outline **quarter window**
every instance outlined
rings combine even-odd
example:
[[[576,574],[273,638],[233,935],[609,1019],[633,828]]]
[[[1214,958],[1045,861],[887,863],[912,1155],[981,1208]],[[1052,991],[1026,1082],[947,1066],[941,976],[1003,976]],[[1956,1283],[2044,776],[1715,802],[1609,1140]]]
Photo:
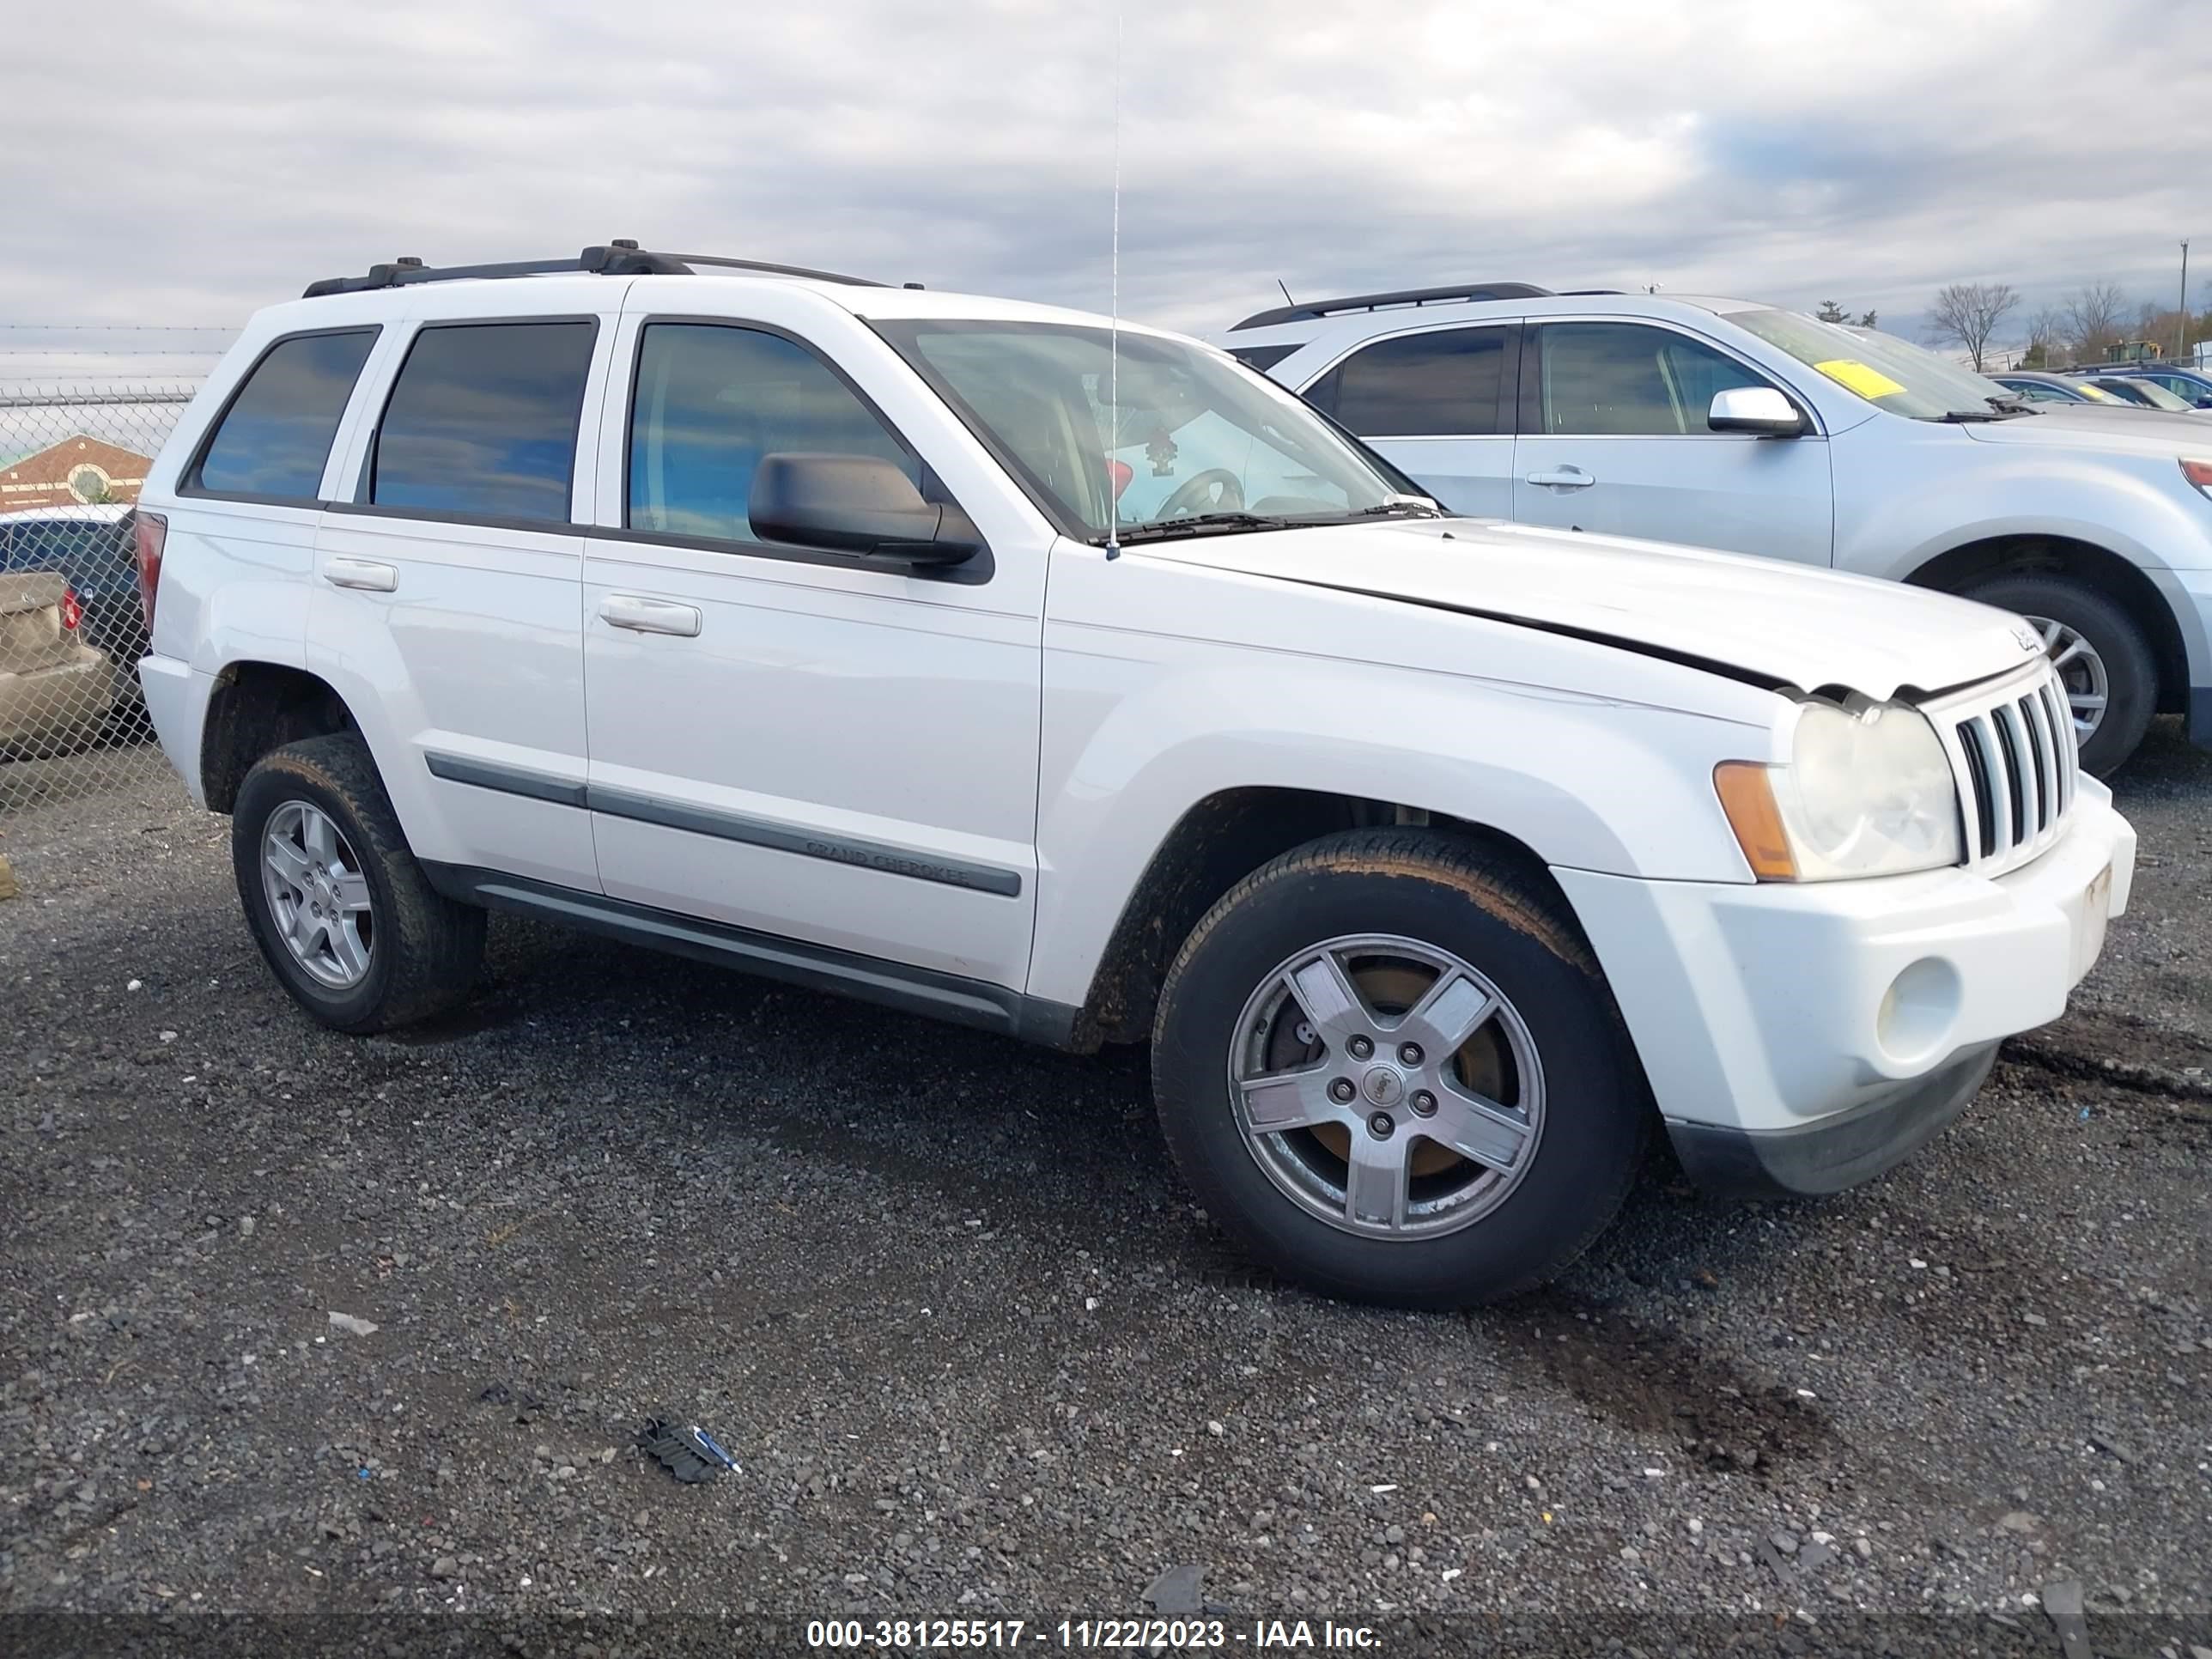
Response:
[[[1505,357],[1506,330],[1491,328],[1432,331],[1385,339],[1366,347],[1325,375],[1307,394],[1310,399],[1358,436],[1371,438],[1407,435],[1486,436],[1498,434],[1500,380]]]
[[[1713,397],[1721,391],[1772,384],[1724,354],[1673,331],[1632,324],[1574,323],[1546,325],[1540,333],[1539,400],[1541,430],[1556,435],[1707,435],[1707,416]]]
[[[810,350],[779,335],[739,326],[668,323],[647,325],[642,332],[629,439],[627,525],[632,529],[738,542],[755,542],[748,515],[751,485],[762,458],[778,452],[869,456],[890,461],[922,488],[922,465],[853,389]]]
[[[376,505],[474,517],[553,522],[568,521],[579,421],[595,328],[588,320],[427,326],[418,334],[394,385],[373,451],[368,500]]]
[[[352,389],[375,338],[376,330],[368,329],[292,337],[277,343],[259,360],[226,410],[202,456],[191,483],[192,491],[313,503],[319,498],[321,482],[334,437]]]

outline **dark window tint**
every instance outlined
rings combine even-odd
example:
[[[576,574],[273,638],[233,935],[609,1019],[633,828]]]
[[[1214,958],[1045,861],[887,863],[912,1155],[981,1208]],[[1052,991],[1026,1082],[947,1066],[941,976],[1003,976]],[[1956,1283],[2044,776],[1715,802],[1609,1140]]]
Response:
[[[1247,345],[1229,348],[1231,355],[1257,370],[1265,372],[1300,348],[1297,343],[1285,344]]]
[[[1307,395],[1357,435],[1371,438],[1397,435],[1486,435],[1498,433],[1498,396],[1506,335],[1502,328],[1444,331],[1401,337],[1370,344],[1334,369]]]
[[[632,529],[751,542],[748,501],[761,458],[777,452],[871,455],[890,462],[922,486],[921,465],[850,387],[809,350],[781,337],[747,328],[712,325],[653,324],[643,330],[630,424],[627,522]]]
[[[1677,435],[1710,433],[1707,418],[1712,398],[1720,391],[1771,384],[1719,351],[1672,331],[1631,324],[1581,323],[1547,325],[1540,332],[1540,396],[1542,430],[1548,434],[1578,435]]]
[[[508,520],[567,521],[580,407],[595,331],[588,321],[426,327],[419,333],[398,377],[376,441],[369,499],[380,505]]]
[[[229,406],[201,460],[193,484],[204,491],[312,501],[317,499],[333,438],[356,380],[376,337],[374,330],[296,337],[279,343],[262,358]]]
[[[53,571],[66,574],[79,588],[114,586],[125,576],[136,580],[124,527],[109,521],[61,521],[33,520],[11,525],[0,519],[0,568],[11,572]]]

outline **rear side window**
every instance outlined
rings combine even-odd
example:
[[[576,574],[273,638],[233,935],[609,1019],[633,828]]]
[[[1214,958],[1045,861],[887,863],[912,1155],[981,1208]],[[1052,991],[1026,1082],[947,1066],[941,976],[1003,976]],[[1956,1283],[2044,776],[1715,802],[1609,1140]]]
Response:
[[[871,456],[890,461],[922,488],[921,465],[857,393],[808,349],[781,336],[741,326],[655,323],[643,329],[629,430],[628,526],[635,530],[743,542],[755,541],[749,522],[750,489],[762,457],[779,452]]]
[[[365,329],[296,337],[276,343],[257,363],[224,412],[186,486],[187,491],[311,503],[319,497],[321,480],[338,423],[378,331]]]
[[[372,456],[368,500],[374,505],[477,518],[559,522],[568,520],[578,427],[595,331],[590,320],[425,326],[410,348],[387,402]]]
[[[1480,436],[1498,434],[1500,382],[1505,360],[1506,329],[1494,327],[1421,333],[1379,341],[1362,349],[1334,369],[1306,395],[1356,435],[1370,438],[1410,435]]]

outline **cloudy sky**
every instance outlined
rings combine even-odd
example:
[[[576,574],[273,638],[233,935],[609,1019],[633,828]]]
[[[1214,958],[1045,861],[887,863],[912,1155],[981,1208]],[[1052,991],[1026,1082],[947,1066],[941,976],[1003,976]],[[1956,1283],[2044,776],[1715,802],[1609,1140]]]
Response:
[[[1908,326],[1948,280],[2008,280],[2039,303],[2094,279],[2172,304],[2181,237],[2197,238],[2191,301],[2207,303],[2212,276],[2212,0],[1269,0],[1267,4],[1124,0],[1120,9],[1124,312],[1206,331],[1277,298],[1476,277],[1741,293],[1806,307],[1829,296]],[[0,264],[0,321],[15,346],[39,341],[21,324],[227,325],[312,279],[405,253],[441,263],[560,252],[616,236],[1101,307],[1107,304],[1116,21],[1115,0],[592,0],[294,4],[283,0],[110,0],[18,61],[0,120],[18,182],[37,180],[37,206],[17,204]]]

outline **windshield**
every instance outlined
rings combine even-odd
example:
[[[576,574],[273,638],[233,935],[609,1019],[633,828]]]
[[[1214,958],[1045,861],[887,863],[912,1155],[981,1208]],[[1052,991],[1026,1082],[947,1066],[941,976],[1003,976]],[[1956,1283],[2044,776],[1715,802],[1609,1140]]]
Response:
[[[1120,334],[1117,375],[1109,360],[1109,331],[1104,327],[986,320],[880,320],[874,326],[947,401],[1067,533],[1098,542],[1133,532],[1147,537],[1218,528],[1338,522],[1367,514],[1435,510],[1424,498],[1408,499],[1395,478],[1292,394],[1205,347],[1140,332]],[[1119,424],[1109,434],[1109,405],[1118,402]]]
[[[1756,309],[1729,313],[1728,319],[1887,411],[1922,421],[1941,421],[1957,413],[1985,417],[1997,413],[1990,400],[2016,404],[2019,395],[1990,380],[1893,336],[1822,323],[1805,315],[1774,309]]]
[[[2154,409],[2172,411],[2191,412],[2194,405],[2159,384],[2144,378],[2128,377],[2121,380],[2097,383],[2099,388]]]

